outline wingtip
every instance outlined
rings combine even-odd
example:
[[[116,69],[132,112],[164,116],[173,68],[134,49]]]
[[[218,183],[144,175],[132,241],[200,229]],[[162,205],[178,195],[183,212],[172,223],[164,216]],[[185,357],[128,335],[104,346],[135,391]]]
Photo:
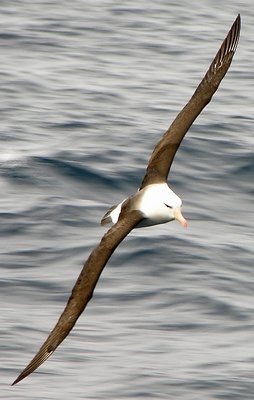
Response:
[[[241,14],[239,13],[236,19],[236,22],[237,20],[239,27],[239,31],[241,28]]]
[[[26,377],[21,375],[23,374],[20,374],[13,382],[11,385],[12,386],[16,385],[18,383]]]
[[[35,356],[27,366],[18,376],[16,379],[11,385],[12,386],[16,384],[28,376],[32,373],[40,366],[46,361],[53,352],[53,350],[51,351],[46,351],[45,348],[45,343]]]
[[[235,22],[238,26],[239,32],[241,29],[241,15],[240,12],[237,16],[236,20],[235,21]]]
[[[231,33],[234,37],[234,45],[232,49],[234,53],[235,52],[239,41],[241,28],[241,17],[240,13],[239,13],[236,18],[233,24],[232,25],[231,29],[229,33],[229,37]]]
[[[26,369],[22,371],[14,381],[11,385],[12,386],[16,385],[18,383],[28,376],[29,374],[33,372],[34,371],[27,371],[27,368],[24,368]]]
[[[236,23],[236,21],[239,25],[240,28],[241,24],[241,15],[239,12],[234,23]]]

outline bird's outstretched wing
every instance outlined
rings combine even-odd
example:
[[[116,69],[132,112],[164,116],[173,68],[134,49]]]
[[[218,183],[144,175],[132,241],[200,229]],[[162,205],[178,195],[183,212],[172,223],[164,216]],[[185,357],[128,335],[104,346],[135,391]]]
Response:
[[[16,384],[27,376],[40,366],[56,349],[69,333],[91,298],[95,287],[102,271],[111,255],[119,244],[128,234],[143,218],[141,212],[133,210],[129,212],[112,227],[106,233],[97,247],[93,250],[85,264],[74,286],[70,297],[65,308],[56,325],[49,335],[47,339],[33,359],[17,378],[12,385]]]
[[[143,179],[140,189],[150,184],[160,181],[166,181],[172,163],[176,152],[181,142],[189,128],[205,106],[209,103],[213,95],[216,91],[221,81],[225,75],[230,65],[238,43],[240,32],[241,22],[240,15],[238,15],[229,32],[204,77],[191,98],[187,104],[177,116],[169,128],[156,146],[149,161],[146,173]]]

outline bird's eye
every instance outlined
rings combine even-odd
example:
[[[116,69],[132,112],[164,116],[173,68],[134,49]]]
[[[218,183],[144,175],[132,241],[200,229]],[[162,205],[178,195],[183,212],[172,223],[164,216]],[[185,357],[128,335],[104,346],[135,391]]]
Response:
[[[165,203],[164,203],[166,207],[170,208],[171,210],[173,207]]]

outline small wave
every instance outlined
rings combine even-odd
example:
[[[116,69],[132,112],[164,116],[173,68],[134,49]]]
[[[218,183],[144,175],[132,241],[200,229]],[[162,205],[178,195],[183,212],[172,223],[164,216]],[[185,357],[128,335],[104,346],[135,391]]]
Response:
[[[103,185],[113,187],[117,186],[117,179],[109,177],[104,174],[87,167],[81,166],[79,162],[75,161],[68,161],[53,157],[32,157],[36,162],[43,166],[48,166],[52,167],[53,171],[54,171],[66,177],[70,177],[76,180],[88,183],[95,184]]]

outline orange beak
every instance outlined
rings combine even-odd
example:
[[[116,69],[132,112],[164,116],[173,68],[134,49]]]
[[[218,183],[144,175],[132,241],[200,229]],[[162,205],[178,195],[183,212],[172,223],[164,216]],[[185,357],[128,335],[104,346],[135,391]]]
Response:
[[[176,208],[174,212],[174,214],[175,220],[176,220],[185,228],[187,228],[188,224],[186,220],[183,216],[181,212],[181,209],[180,208]]]

